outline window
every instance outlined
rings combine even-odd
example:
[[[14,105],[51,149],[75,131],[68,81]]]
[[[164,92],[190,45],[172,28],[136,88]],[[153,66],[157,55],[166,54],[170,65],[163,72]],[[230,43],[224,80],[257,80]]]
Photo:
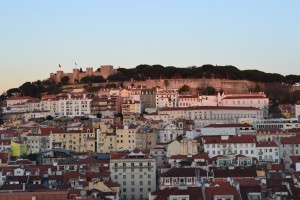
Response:
[[[151,185],[151,181],[148,181],[148,185]]]
[[[131,192],[134,192],[134,188],[131,188]]]
[[[134,181],[131,181],[131,185],[134,185]]]
[[[115,179],[118,179],[118,175],[115,175]]]
[[[148,174],[148,178],[151,178],[151,174]]]
[[[123,181],[123,185],[126,185],[126,181]]]
[[[123,175],[123,179],[126,179],[126,175]]]
[[[165,183],[170,183],[170,179],[168,178],[166,178],[165,181]]]
[[[143,192],[143,188],[140,188],[140,192]]]
[[[134,179],[134,175],[131,175],[131,178]]]
[[[126,188],[123,188],[123,192],[126,192]]]

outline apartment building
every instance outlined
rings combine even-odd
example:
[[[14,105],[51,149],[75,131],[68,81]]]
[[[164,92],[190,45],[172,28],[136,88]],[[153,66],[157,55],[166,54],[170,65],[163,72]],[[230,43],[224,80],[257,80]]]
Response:
[[[206,136],[202,137],[202,140],[204,151],[208,153],[209,157],[214,157],[220,155],[237,155],[239,154],[244,155],[248,157],[256,157],[256,140],[255,136],[251,135],[226,136],[222,136]]]
[[[177,107],[178,105],[178,89],[163,89],[157,88],[156,95],[156,108],[171,107]]]
[[[95,152],[95,134],[92,127],[83,127],[81,128],[76,130],[76,129],[69,128],[62,130],[54,130],[50,132],[50,148],[53,149],[61,149],[72,150],[76,152]]]
[[[111,154],[110,164],[110,168],[111,176],[112,181],[119,183],[121,186],[121,200],[143,200],[148,198],[148,193],[156,190],[156,166],[155,159],[150,156],[149,152],[138,150],[140,149],[135,149],[129,153]]]

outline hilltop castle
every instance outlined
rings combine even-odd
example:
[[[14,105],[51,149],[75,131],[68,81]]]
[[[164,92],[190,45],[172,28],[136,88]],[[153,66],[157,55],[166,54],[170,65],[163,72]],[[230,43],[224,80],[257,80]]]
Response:
[[[71,73],[65,73],[62,71],[61,70],[56,72],[57,73],[52,73],[51,72],[49,80],[53,80],[57,83],[58,83],[62,80],[60,79],[66,76],[70,78],[69,83],[74,83],[81,80],[83,78],[89,76],[101,76],[106,79],[109,75],[113,74],[116,72],[116,68],[115,70],[112,65],[102,65],[97,71],[93,71],[93,68],[89,67],[90,68],[86,68],[86,71],[79,72],[81,71],[78,69],[73,69],[73,72]]]

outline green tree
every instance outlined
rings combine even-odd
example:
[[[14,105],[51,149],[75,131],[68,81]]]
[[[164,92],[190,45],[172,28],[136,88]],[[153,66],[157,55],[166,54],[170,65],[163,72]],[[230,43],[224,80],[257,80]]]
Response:
[[[169,85],[169,80],[164,80],[164,86],[167,88]]]
[[[190,86],[186,85],[183,85],[180,89],[179,87],[179,92],[186,92],[190,91]]]
[[[63,85],[67,85],[69,83],[70,79],[68,76],[65,76],[61,78],[61,84]]]
[[[46,118],[46,120],[52,121],[53,119],[54,118],[50,115],[49,114]]]

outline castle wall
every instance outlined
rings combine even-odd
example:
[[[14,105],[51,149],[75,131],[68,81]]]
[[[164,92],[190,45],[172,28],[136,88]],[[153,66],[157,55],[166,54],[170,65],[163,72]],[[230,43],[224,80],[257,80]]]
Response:
[[[255,87],[257,83],[251,81],[243,80],[231,80],[213,79],[149,79],[145,81],[128,81],[124,82],[124,86],[130,87],[133,83],[135,87],[139,86],[143,86],[147,88],[151,88],[159,86],[161,88],[165,88],[165,87],[171,88],[178,89],[184,85],[188,85],[192,88],[190,89],[204,88],[209,87],[207,86],[214,87],[217,91],[224,90],[222,91],[243,92],[247,92]],[[166,80],[167,80],[168,84],[166,87],[165,81]]]
[[[49,79],[53,80],[57,83],[59,83],[60,82],[62,77],[67,76],[70,78],[69,84],[70,83],[75,83],[75,80],[79,81],[83,78],[89,76],[103,76],[105,79],[110,75],[114,73],[115,73],[115,71],[111,65],[104,65],[106,66],[101,66],[101,71],[93,71],[93,68],[86,68],[86,71],[81,73],[80,74],[79,69],[73,69],[73,72],[71,73],[65,73],[62,71],[57,71],[56,74],[51,73]]]

